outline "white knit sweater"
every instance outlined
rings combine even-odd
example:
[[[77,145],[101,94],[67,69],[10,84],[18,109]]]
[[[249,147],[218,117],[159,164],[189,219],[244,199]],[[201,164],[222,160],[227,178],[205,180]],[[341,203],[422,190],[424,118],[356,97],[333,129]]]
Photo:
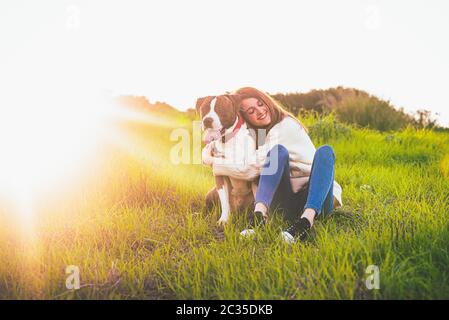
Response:
[[[288,116],[271,128],[266,136],[264,144],[259,146],[254,155],[249,158],[246,163],[242,164],[223,163],[222,161],[214,161],[213,166],[213,171],[214,175],[223,175],[232,177],[237,179],[252,180],[259,176],[268,152],[274,145],[278,144],[282,145],[288,150],[289,154],[290,174],[292,189],[295,193],[305,187],[309,179],[313,160],[316,149],[307,133],[298,121]],[[340,185],[334,181],[334,190],[333,188],[334,197],[338,202],[341,207],[342,203],[342,189]]]

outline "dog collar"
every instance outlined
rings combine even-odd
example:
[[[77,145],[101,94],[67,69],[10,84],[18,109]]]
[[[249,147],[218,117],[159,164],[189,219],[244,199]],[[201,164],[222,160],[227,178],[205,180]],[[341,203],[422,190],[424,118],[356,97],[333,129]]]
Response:
[[[224,143],[228,141],[234,137],[238,132],[242,125],[244,121],[244,120],[240,112],[238,112],[237,115],[238,119],[237,124],[236,124],[231,132],[227,134],[222,135],[222,142]]]

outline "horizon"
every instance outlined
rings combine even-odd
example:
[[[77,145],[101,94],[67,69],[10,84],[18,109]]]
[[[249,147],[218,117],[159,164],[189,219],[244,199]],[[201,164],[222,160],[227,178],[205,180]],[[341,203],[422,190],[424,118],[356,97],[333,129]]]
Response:
[[[137,98],[144,97],[150,105],[161,104],[165,104],[174,109],[181,112],[185,112],[189,110],[195,110],[195,105],[184,107],[186,108],[181,108],[167,101],[159,99],[142,94],[119,93],[115,93],[113,97],[132,97]],[[282,95],[293,94],[307,94],[315,90],[320,90],[324,91],[336,88],[352,89],[357,90],[364,92],[373,97],[380,98],[370,93],[360,89],[341,86],[336,87],[331,87],[319,89],[311,89],[305,92],[298,91],[282,92],[268,92],[269,95],[284,94]],[[417,116],[414,111],[410,111],[405,109],[402,111],[409,115],[415,117]],[[381,101],[385,101],[389,103],[394,108],[399,111],[400,107],[393,105],[390,100],[385,100],[381,99]],[[443,128],[449,128],[449,124],[445,125],[439,125]],[[436,116],[433,113],[432,116]]]
[[[279,1],[239,1],[214,2],[199,0],[186,3],[177,0],[146,3],[139,1],[124,2],[99,0],[92,4],[85,0],[65,1],[46,0],[49,5],[27,1],[3,2],[0,6],[0,35],[3,40],[1,46],[0,67],[3,71],[0,82],[5,91],[20,93],[24,91],[41,98],[36,104],[44,103],[46,96],[64,86],[75,88],[86,87],[123,94],[142,95],[168,103],[181,110],[194,106],[197,97],[217,94],[244,86],[253,86],[269,93],[306,92],[311,90],[342,86],[363,90],[411,113],[419,109],[426,109],[437,115],[439,125],[449,127],[449,112],[445,96],[449,79],[449,44],[445,40],[449,35],[449,2],[435,0],[424,3],[401,1],[366,0],[362,1],[348,0],[340,3],[324,0],[308,3],[287,0]]]

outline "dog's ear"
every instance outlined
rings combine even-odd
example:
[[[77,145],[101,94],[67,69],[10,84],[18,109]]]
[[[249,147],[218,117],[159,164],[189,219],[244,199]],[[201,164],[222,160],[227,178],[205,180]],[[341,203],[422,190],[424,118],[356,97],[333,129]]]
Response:
[[[197,99],[196,103],[196,107],[195,107],[198,114],[200,114],[201,108],[202,105],[208,101],[210,103],[211,100],[212,102],[213,96],[207,96],[205,97],[201,97]]]
[[[242,96],[237,94],[226,94],[225,96],[230,100],[231,100],[233,106],[236,112],[240,110],[240,105],[242,98]]]
[[[197,99],[196,104],[196,108],[195,106],[197,113],[200,113],[200,108],[202,104],[206,98],[207,97],[201,97]]]

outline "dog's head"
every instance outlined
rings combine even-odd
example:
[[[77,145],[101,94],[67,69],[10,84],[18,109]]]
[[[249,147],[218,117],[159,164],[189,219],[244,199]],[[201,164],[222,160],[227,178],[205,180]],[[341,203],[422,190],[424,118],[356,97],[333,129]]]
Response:
[[[237,119],[239,110],[240,98],[236,95],[220,95],[218,96],[210,96],[199,98],[196,103],[196,107],[197,111],[200,115],[202,123],[202,128],[205,133],[205,142],[208,143],[214,140],[218,140],[223,135],[225,131],[233,126]]]

